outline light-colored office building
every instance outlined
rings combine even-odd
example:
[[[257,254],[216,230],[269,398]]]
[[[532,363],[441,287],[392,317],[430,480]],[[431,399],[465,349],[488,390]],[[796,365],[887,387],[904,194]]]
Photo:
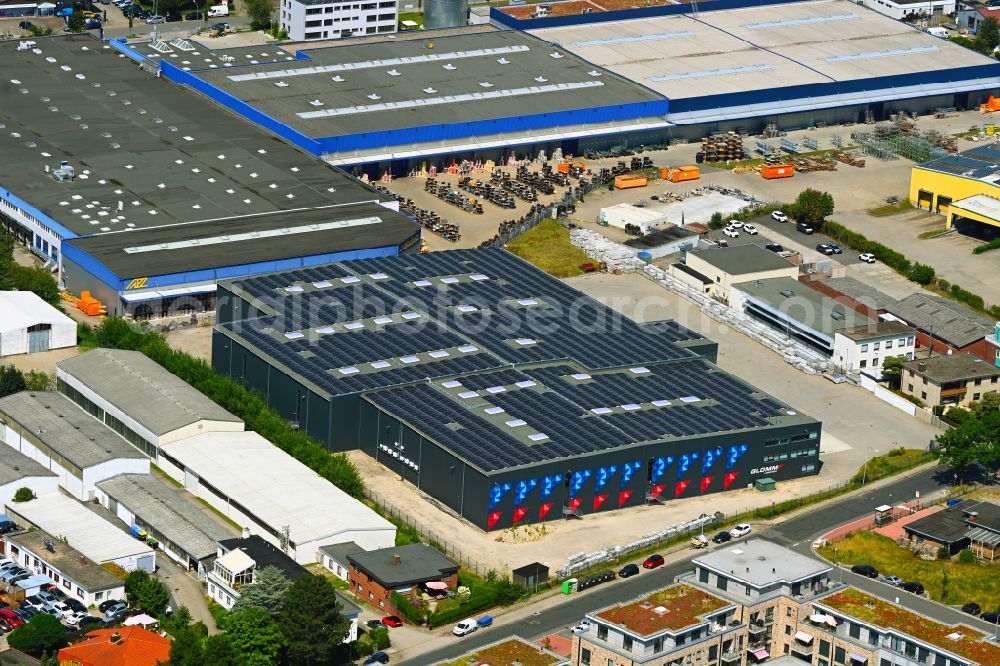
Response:
[[[398,24],[398,0],[282,0],[280,7],[280,25],[292,41],[303,41],[336,39],[344,37],[360,37],[368,35],[396,33]]]

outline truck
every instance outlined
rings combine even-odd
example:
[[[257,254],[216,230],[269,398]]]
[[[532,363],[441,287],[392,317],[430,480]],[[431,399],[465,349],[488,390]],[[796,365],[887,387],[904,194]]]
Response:
[[[222,5],[217,5],[210,7],[207,14],[209,18],[224,17],[229,15],[229,10],[228,5],[224,4]]]

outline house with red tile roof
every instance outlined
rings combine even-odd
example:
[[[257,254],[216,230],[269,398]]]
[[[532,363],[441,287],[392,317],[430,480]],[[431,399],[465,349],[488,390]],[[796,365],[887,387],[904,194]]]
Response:
[[[74,645],[61,649],[58,656],[60,663],[71,663],[83,666],[155,666],[169,663],[171,640],[136,625],[117,629],[100,629],[87,633],[85,639]]]

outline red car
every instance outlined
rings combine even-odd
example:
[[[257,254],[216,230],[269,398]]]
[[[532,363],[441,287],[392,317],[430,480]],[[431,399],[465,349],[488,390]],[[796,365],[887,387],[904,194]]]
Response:
[[[658,554],[654,554],[649,557],[644,561],[642,566],[647,569],[653,569],[660,566],[664,565],[664,559],[662,555]]]
[[[393,615],[389,615],[382,618],[382,623],[389,627],[401,627],[403,624],[402,620],[397,616]]]
[[[17,614],[8,608],[0,609],[0,617],[6,622],[13,627],[16,627],[24,624],[24,620]]]

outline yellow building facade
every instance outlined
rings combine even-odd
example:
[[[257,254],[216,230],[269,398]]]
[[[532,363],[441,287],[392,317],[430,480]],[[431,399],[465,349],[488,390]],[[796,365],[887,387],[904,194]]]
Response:
[[[952,228],[956,218],[971,220],[992,226],[1000,227],[1000,144],[981,145],[959,154],[944,157],[912,167],[909,200],[915,207],[935,212],[946,216],[946,228]]]

